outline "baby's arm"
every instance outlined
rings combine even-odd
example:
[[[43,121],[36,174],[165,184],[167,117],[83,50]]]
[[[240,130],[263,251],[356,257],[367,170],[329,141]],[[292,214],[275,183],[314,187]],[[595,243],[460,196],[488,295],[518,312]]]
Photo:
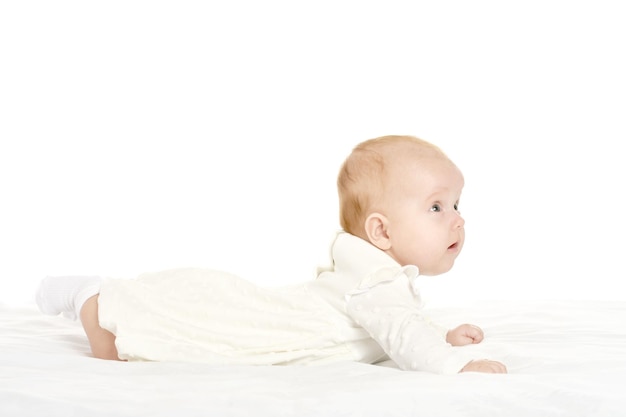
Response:
[[[497,362],[485,360],[475,360],[476,352],[463,350],[456,346],[481,342],[483,335],[482,329],[469,325],[462,325],[447,332],[431,322],[421,314],[419,298],[414,295],[408,277],[402,272],[392,279],[379,282],[365,288],[356,290],[349,295],[347,307],[349,315],[372,336],[399,367],[406,370],[418,370],[448,374],[471,371],[500,373],[505,371],[504,365]]]

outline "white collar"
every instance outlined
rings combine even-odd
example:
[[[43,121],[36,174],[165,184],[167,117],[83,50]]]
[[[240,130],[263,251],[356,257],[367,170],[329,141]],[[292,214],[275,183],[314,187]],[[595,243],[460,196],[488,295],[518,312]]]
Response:
[[[338,272],[348,272],[357,276],[365,277],[376,271],[387,269],[403,270],[412,282],[418,277],[419,271],[418,267],[413,265],[402,266],[387,254],[369,242],[349,233],[343,231],[338,233],[332,246],[331,251],[334,266],[334,270]]]

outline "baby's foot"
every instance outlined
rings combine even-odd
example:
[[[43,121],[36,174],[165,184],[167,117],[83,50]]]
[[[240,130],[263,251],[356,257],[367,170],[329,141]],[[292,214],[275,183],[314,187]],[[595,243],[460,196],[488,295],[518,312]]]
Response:
[[[36,294],[36,302],[41,312],[45,314],[52,315],[62,314],[70,319],[75,320],[80,316],[80,310],[87,299],[99,293],[102,278],[95,276],[48,276],[42,280]]]

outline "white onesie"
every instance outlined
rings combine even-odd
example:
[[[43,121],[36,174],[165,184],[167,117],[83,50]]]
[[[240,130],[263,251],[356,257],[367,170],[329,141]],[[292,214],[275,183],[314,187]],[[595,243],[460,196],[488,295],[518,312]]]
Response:
[[[317,364],[347,360],[374,363],[390,358],[402,369],[427,371],[438,373],[456,373],[475,356],[476,352],[464,351],[462,347],[453,347],[444,341],[447,330],[429,321],[421,312],[422,303],[414,282],[420,271],[414,266],[401,266],[386,254],[358,237],[341,231],[332,245],[333,268],[319,274],[317,279],[298,285],[279,288],[262,288],[225,272],[206,269],[176,269],[142,275],[135,279],[108,279],[103,282],[99,299],[100,325],[116,335],[116,345],[121,359],[135,360],[201,362],[216,364],[264,365]]]

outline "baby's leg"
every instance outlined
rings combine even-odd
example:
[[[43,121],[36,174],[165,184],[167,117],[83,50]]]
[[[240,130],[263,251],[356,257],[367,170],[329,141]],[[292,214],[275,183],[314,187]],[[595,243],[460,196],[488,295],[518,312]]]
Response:
[[[101,359],[115,360],[119,360],[118,353],[115,344],[115,336],[110,332],[100,327],[98,317],[98,299],[99,295],[95,295],[85,301],[80,312],[80,318],[84,329],[90,344],[91,349],[94,357]]]
[[[99,326],[98,313],[98,299],[102,278],[95,276],[61,276],[59,277],[46,277],[41,282],[36,295],[37,305],[43,313],[51,315],[61,314],[73,320],[80,319],[90,344],[93,355],[98,358],[105,359],[118,359],[117,350],[115,346],[115,336]]]

